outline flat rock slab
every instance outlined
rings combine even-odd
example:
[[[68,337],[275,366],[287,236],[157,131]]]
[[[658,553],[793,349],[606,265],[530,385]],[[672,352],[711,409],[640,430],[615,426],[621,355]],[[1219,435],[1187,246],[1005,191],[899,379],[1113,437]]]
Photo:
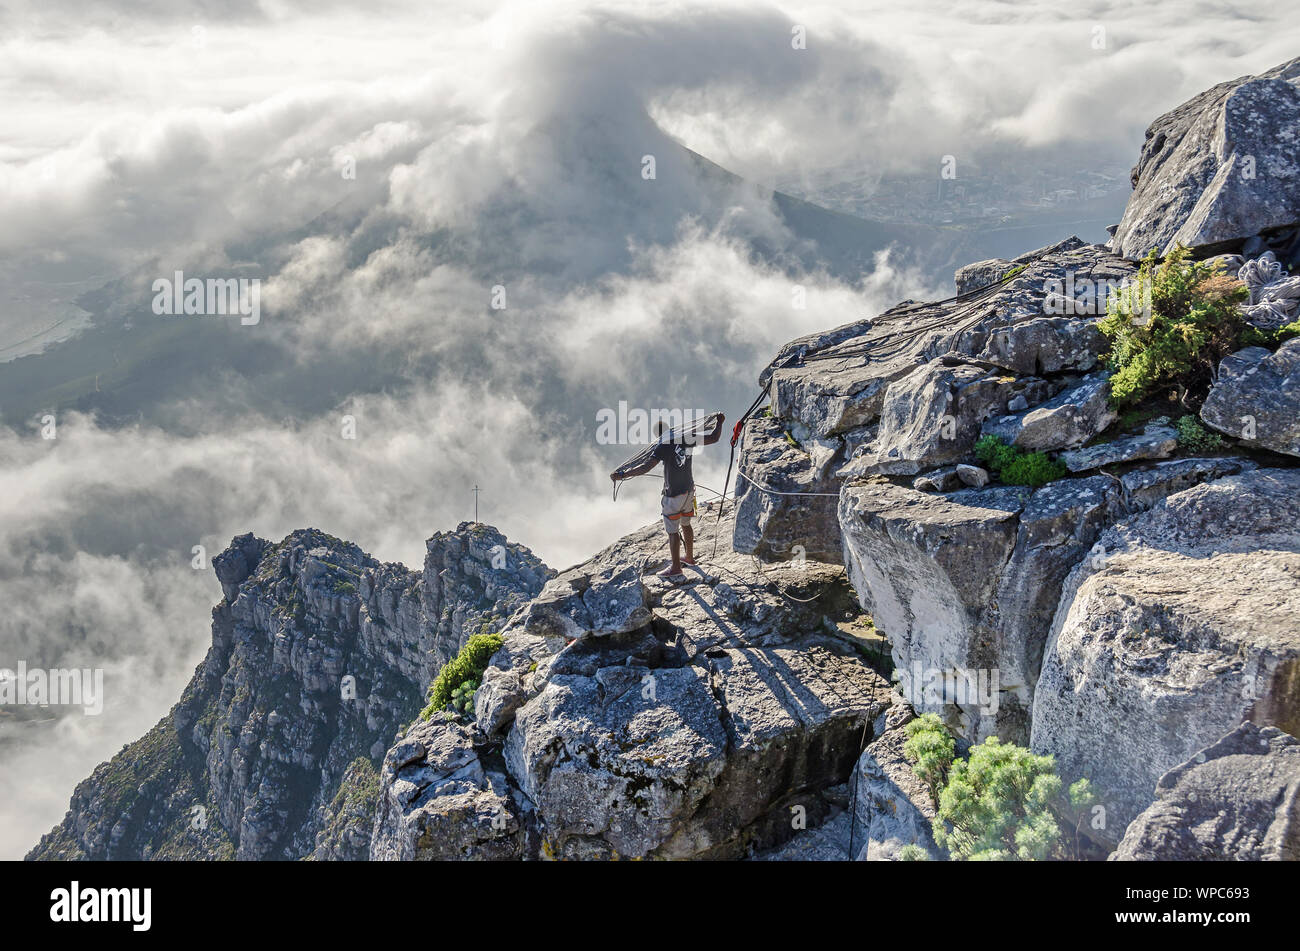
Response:
[[[1059,458],[1071,472],[1080,472],[1116,464],[1133,462],[1148,459],[1168,458],[1177,448],[1177,431],[1168,425],[1149,424],[1142,433],[1081,449],[1061,453]]]
[[[1190,458],[1161,461],[1147,467],[1130,470],[1119,477],[1126,501],[1132,506],[1145,509],[1175,493],[1201,483],[1259,468],[1255,462],[1236,457],[1215,457],[1211,458]]]

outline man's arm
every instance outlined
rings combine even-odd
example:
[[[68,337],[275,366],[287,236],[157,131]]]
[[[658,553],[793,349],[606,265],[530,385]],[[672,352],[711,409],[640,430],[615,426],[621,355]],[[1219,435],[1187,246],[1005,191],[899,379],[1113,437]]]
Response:
[[[611,473],[611,480],[615,482],[643,475],[651,471],[658,465],[660,460],[656,456],[652,456],[647,462],[636,468],[622,475],[615,473]]]
[[[725,421],[725,415],[720,412],[716,414],[716,423],[712,432],[704,438],[703,445],[710,445],[716,443],[721,437],[723,430],[723,424]]]

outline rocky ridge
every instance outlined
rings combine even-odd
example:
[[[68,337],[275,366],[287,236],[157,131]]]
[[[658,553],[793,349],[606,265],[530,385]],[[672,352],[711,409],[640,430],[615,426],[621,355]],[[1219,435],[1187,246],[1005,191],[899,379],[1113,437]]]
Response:
[[[725,549],[679,587],[655,576],[665,552],[662,528],[654,525],[623,539],[585,564],[560,574],[503,628],[504,645],[483,677],[471,726],[453,720],[422,723],[387,755],[372,854],[375,859],[466,858],[734,858],[783,841],[803,822],[816,823],[832,809],[826,793],[846,780],[862,743],[883,731],[898,698],[829,616],[858,610],[840,572],[814,564],[764,567]],[[705,509],[697,531],[697,551],[711,550],[717,509]],[[808,588],[821,591],[814,604],[804,604]],[[730,518],[722,519],[720,531],[730,537]]]
[[[430,678],[473,632],[497,627],[551,575],[537,558],[490,527],[465,522],[454,532],[439,533],[429,540],[423,573],[376,561],[354,545],[312,529],[296,531],[275,545],[249,534],[238,537],[212,562],[225,597],[213,610],[212,645],[177,705],[147,737],[128,746],[76,788],[67,817],[28,857],[99,859],[365,857],[374,802],[357,792],[372,785],[394,734],[418,714]],[[365,843],[357,843],[357,824],[366,826]]]
[[[933,305],[905,303],[883,315],[788,343],[758,379],[771,393],[771,413],[747,430],[739,462],[737,548],[771,559],[794,547],[846,569],[863,607],[887,638],[906,698],[916,710],[937,712],[964,743],[997,736],[1055,756],[1065,778],[1089,777],[1101,789],[1108,820],[1095,834],[1099,843],[1116,846],[1130,820],[1150,805],[1159,776],[1245,722],[1300,734],[1296,680],[1300,612],[1297,445],[1299,339],[1276,348],[1249,347],[1224,359],[1199,418],[1227,439],[1209,456],[1187,451],[1169,417],[1124,421],[1110,407],[1098,320],[1106,311],[1102,295],[1134,274],[1136,256],[1184,240],[1248,285],[1247,320],[1257,320],[1264,299],[1268,328],[1295,317],[1295,301],[1280,261],[1300,261],[1300,211],[1279,179],[1246,189],[1226,176],[1246,155],[1287,177],[1300,120],[1291,110],[1300,60],[1260,77],[1217,87],[1154,123],[1134,178],[1136,192],[1109,248],[1072,240],[1008,261],[978,262],[957,271],[957,298]],[[998,485],[975,461],[975,444],[983,435],[1056,458],[1066,474],[1038,487]],[[914,686],[937,674],[976,688],[930,694]],[[745,505],[763,486],[790,492],[804,485],[825,493],[809,499],[774,493]],[[1224,127],[1252,132],[1225,156]],[[1152,195],[1170,198],[1157,213]]]

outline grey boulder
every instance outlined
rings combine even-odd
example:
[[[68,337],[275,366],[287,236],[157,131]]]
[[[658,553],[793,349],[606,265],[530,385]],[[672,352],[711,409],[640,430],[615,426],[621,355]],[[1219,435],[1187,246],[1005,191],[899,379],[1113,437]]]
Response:
[[[1013,391],[1014,378],[979,366],[937,358],[890,385],[885,395],[873,457],[868,464],[869,469],[885,474],[916,474],[925,469],[961,461],[969,456],[985,419],[1005,412]]]
[[[1218,380],[1212,388],[1201,410],[1201,418],[1210,426],[1247,444],[1294,456],[1300,456],[1300,338],[1292,338],[1273,353],[1262,347],[1249,347],[1228,356],[1220,364]]]
[[[1097,436],[1119,417],[1108,404],[1109,384],[1105,376],[1098,374],[1061,393],[1037,407],[1023,414],[989,420],[983,427],[984,434],[998,436],[1008,443],[1029,451],[1071,449],[1081,446]]]
[[[1018,265],[1014,262],[999,258],[995,258],[972,263],[959,268],[954,275],[957,294],[963,295],[998,282]]]
[[[1300,130],[1300,58],[1260,75],[1218,84],[1156,120],[1148,129],[1140,159],[1132,174],[1134,190],[1110,246],[1128,258],[1139,258],[1154,248],[1164,255],[1177,243],[1195,246],[1228,243],[1254,236],[1265,229],[1300,222],[1300,165],[1297,147]]]
[[[1300,740],[1273,727],[1261,728],[1248,721],[1159,778],[1153,803],[1131,823],[1111,860],[1182,861],[1293,861],[1300,860]]]
[[[770,561],[783,561],[799,558],[840,563],[839,529],[835,513],[840,481],[827,475],[810,453],[787,439],[784,425],[773,417],[762,417],[748,422],[742,438],[735,489],[736,520],[732,543],[736,551],[753,554]]]
[[[1145,427],[1142,433],[1079,449],[1061,453],[1060,459],[1071,472],[1081,472],[1109,465],[1164,458],[1171,456],[1178,447],[1177,430],[1161,421],[1154,421]]]
[[[1107,808],[1107,828],[1096,831],[1098,839],[1114,845],[1127,824],[1150,803],[1157,778],[1247,719],[1295,730],[1300,690],[1295,674],[1300,657],[1300,470],[1260,469],[1189,488],[1103,532],[1089,556],[1078,563],[1065,582],[1034,695],[1031,746],[1035,752],[1054,755],[1063,779],[1091,778]]]
[[[957,490],[965,484],[958,474],[958,467],[950,466],[931,471],[915,478],[912,483],[912,487],[918,491],[935,492],[949,492]]]
[[[1134,510],[1148,509],[1169,496],[1199,484],[1257,468],[1257,464],[1245,459],[1233,457],[1177,459],[1157,462],[1148,466],[1130,470],[1119,477],[1126,503]]]
[[[548,582],[537,597],[526,608],[524,628],[529,635],[570,640],[590,636],[607,636],[638,629],[648,623],[651,615],[646,604],[639,565],[621,565],[590,574],[571,569]]]
[[[454,722],[444,722],[437,716],[416,726],[387,753],[381,775],[381,788],[370,849],[370,860],[501,860],[521,858],[526,834],[519,809],[502,774],[484,768],[467,729]]]

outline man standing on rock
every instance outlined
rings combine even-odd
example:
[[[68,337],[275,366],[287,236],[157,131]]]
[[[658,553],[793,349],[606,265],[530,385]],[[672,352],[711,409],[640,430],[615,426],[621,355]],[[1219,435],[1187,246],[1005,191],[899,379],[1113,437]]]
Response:
[[[661,511],[670,544],[671,564],[657,574],[665,579],[683,575],[682,564],[695,565],[693,554],[693,529],[691,520],[695,513],[695,487],[691,465],[691,454],[693,445],[710,445],[720,440],[724,418],[723,413],[714,413],[703,421],[708,433],[673,433],[661,419],[655,425],[656,443],[649,452],[646,461],[613,472],[610,479],[615,482],[645,474],[662,462],[664,471]],[[685,546],[684,558],[681,551],[681,540],[684,536]]]

